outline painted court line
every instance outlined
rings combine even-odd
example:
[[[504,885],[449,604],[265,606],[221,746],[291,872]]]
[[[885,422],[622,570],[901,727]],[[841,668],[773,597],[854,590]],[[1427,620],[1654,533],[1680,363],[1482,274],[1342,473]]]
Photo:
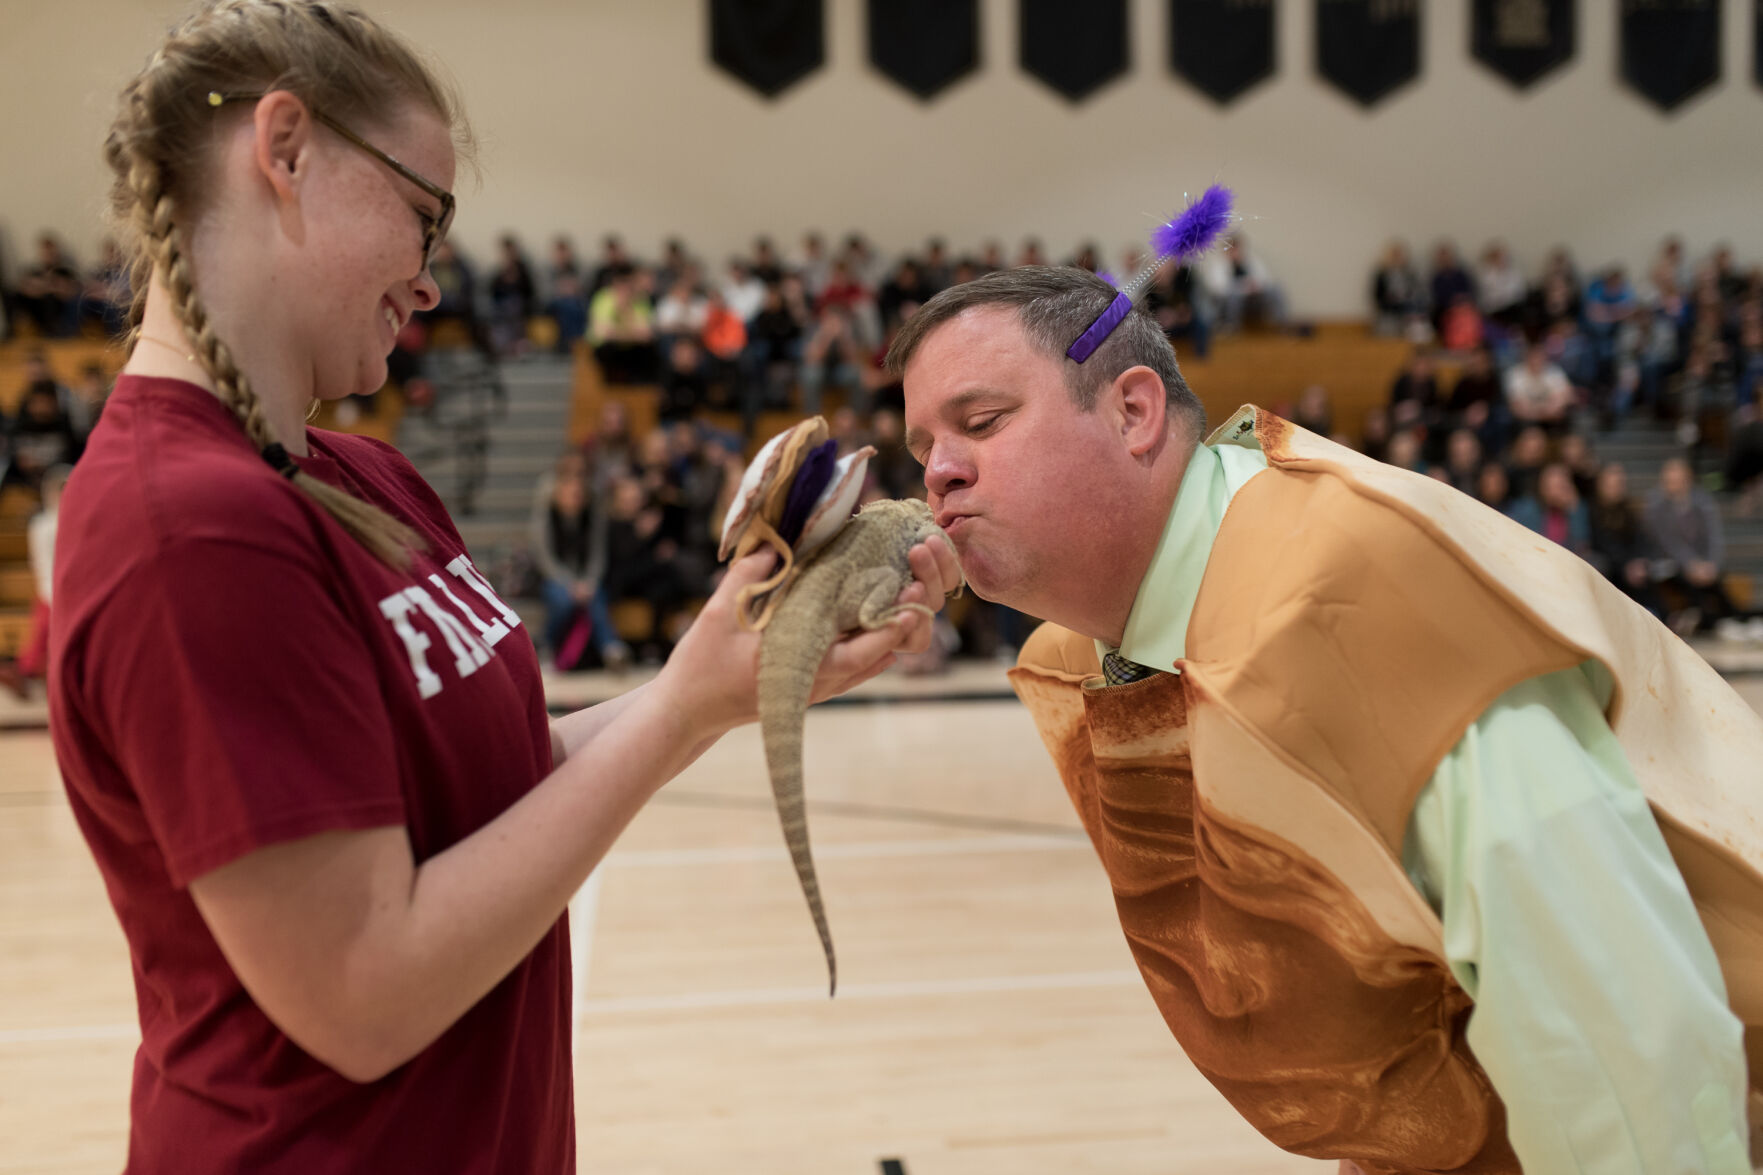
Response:
[[[579,1025],[591,966],[593,941],[597,924],[605,862],[589,876],[569,905],[569,925],[572,962],[572,1024]]]
[[[1136,970],[1100,971],[848,984],[840,988],[837,999],[844,1002],[936,996],[1136,986],[1143,981]],[[656,1011],[680,1011],[829,1002],[825,986],[812,986],[681,993],[581,1000],[576,1007],[578,1018]],[[0,1030],[0,1045],[107,1040],[139,1040],[138,1028],[134,1023]]]
[[[836,998],[840,1001],[889,999],[944,995],[979,994],[1127,986],[1138,986],[1143,980],[1136,970],[1103,971],[931,980],[915,980],[841,985]],[[605,998],[585,1001],[580,1010],[583,1017],[636,1012],[690,1010],[829,1002],[825,986],[806,986]]]
[[[816,860],[897,858],[994,852],[1028,852],[1091,849],[1090,841],[1080,833],[1071,837],[1039,835],[1009,835],[984,837],[847,843],[814,846]],[[725,847],[619,851],[607,856],[604,868],[632,868],[745,863],[788,859],[787,850],[781,846],[733,846]]]

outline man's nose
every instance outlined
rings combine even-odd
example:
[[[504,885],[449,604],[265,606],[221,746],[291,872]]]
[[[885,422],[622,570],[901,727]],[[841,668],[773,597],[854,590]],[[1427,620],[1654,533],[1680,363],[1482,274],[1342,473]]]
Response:
[[[971,485],[974,479],[971,463],[954,450],[939,448],[932,449],[925,471],[925,484],[928,491],[939,496],[944,496],[956,489]]]

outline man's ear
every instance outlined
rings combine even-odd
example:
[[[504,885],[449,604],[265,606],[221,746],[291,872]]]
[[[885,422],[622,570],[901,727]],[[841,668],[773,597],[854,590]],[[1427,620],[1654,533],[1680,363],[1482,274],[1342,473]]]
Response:
[[[313,153],[314,122],[305,104],[293,94],[285,90],[275,90],[258,100],[253,117],[256,134],[253,156],[254,165],[275,193],[279,204],[297,204]]]
[[[1136,457],[1153,453],[1165,440],[1167,429],[1167,397],[1162,378],[1151,368],[1139,364],[1124,371],[1112,383],[1110,391],[1117,405],[1123,438],[1129,452]]]

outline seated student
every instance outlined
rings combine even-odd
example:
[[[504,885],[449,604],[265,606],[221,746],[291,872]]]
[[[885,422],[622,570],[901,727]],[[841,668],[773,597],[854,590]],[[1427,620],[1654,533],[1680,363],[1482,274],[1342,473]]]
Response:
[[[737,403],[742,395],[740,360],[747,345],[748,335],[745,321],[728,302],[722,291],[713,288],[707,296],[702,327],[699,333],[699,342],[705,354],[706,375],[719,394],[719,404]]]
[[[589,295],[595,295],[612,283],[615,277],[621,274],[635,272],[636,262],[626,250],[618,234],[606,234],[602,240],[602,259],[594,271],[589,286]],[[677,245],[677,241],[669,240],[669,246]],[[669,257],[673,259],[675,255],[670,247]],[[683,257],[683,245],[678,255]]]
[[[1184,339],[1191,341],[1196,358],[1203,360],[1209,355],[1212,327],[1213,310],[1205,288],[1192,266],[1170,263],[1160,266],[1144,296],[1142,306],[1155,320],[1172,342]],[[1122,267],[1123,274],[1136,273],[1141,263],[1135,252]]]
[[[126,261],[114,238],[106,237],[102,243],[100,262],[90,270],[82,286],[79,311],[80,322],[94,324],[106,337],[117,338],[125,334],[128,328],[127,315],[132,300]]]
[[[653,324],[657,344],[665,354],[674,340],[679,337],[697,337],[703,329],[707,304],[689,269],[663,288],[664,292],[654,305]]]
[[[74,429],[71,419],[62,405],[57,386],[51,381],[38,381],[28,387],[8,431],[11,459],[0,479],[0,486],[19,485],[37,492],[46,472],[54,466],[72,464],[79,456],[81,441]]]
[[[97,422],[110,391],[111,385],[102,365],[96,362],[90,362],[82,366],[79,380],[69,391],[63,402],[77,435],[83,437],[88,435]]]
[[[713,435],[712,430],[695,421],[675,421],[665,431],[669,507],[664,518],[664,531],[678,543],[677,561],[686,580],[700,595],[708,594],[719,560],[717,556],[722,518],[716,514],[727,472],[723,454],[729,447],[740,448],[739,440],[726,434]]]
[[[925,278],[916,260],[909,257],[901,260],[894,272],[881,286],[876,299],[884,330],[893,330],[900,326],[902,307],[906,304],[920,305],[936,292]]]
[[[1480,472],[1482,467],[1484,450],[1480,440],[1475,431],[1466,427],[1453,430],[1448,436],[1446,447],[1446,459],[1443,467],[1446,481],[1461,492],[1473,496],[1477,493]]]
[[[695,338],[688,336],[674,337],[668,351],[666,365],[661,374],[660,420],[667,423],[690,418],[709,402],[709,382],[703,350]]]
[[[1229,333],[1252,321],[1280,330],[1287,325],[1287,313],[1283,289],[1259,254],[1252,253],[1244,235],[1234,234],[1227,240],[1224,250],[1207,253],[1198,262],[1202,278],[1215,304],[1220,307],[1219,328]]]
[[[1582,296],[1578,272],[1566,248],[1558,247],[1550,252],[1537,285],[1533,288],[1532,304],[1527,315],[1527,332],[1534,336],[1559,321],[1577,321],[1581,314]]]
[[[1640,511],[1629,494],[1625,467],[1620,462],[1611,462],[1600,468],[1588,509],[1588,518],[1591,550],[1586,558],[1621,590],[1657,616],[1663,614],[1658,592],[1652,583],[1649,543]]]
[[[1523,363],[1508,370],[1505,377],[1505,394],[1507,406],[1513,417],[1522,424],[1542,426],[1547,429],[1561,431],[1567,427],[1575,400],[1574,390],[1563,370],[1552,362],[1541,344],[1530,347]]]
[[[1449,241],[1442,241],[1435,247],[1429,289],[1433,326],[1436,332],[1443,334],[1444,314],[1462,297],[1467,297],[1473,304],[1476,293],[1473,277],[1461,262],[1455,244]]]
[[[1579,433],[1568,433],[1560,439],[1557,449],[1557,460],[1566,467],[1581,501],[1589,501],[1595,493],[1595,487],[1601,464],[1587,437]]]
[[[35,593],[28,635],[16,661],[0,660],[0,684],[6,687],[21,701],[31,699],[31,682],[43,680],[47,669],[53,556],[61,492],[72,469],[62,464],[45,471],[41,485],[41,509],[29,520],[27,534],[29,564]]]
[[[1394,239],[1387,247],[1383,257],[1373,274],[1372,295],[1378,333],[1392,336],[1403,335],[1411,336],[1415,322],[1424,322],[1427,309],[1427,290],[1411,261],[1406,243]]]
[[[1527,498],[1535,496],[1542,468],[1548,463],[1550,450],[1547,435],[1540,427],[1534,425],[1521,430],[1507,455],[1506,470],[1513,498]]]
[[[1585,558],[1590,552],[1589,522],[1586,509],[1575,488],[1572,477],[1565,465],[1555,461],[1542,468],[1535,496],[1515,506],[1512,516],[1539,534]]]
[[[1454,352],[1466,352],[1482,346],[1488,337],[1482,315],[1470,293],[1456,295],[1439,316],[1439,343],[1444,350]]]
[[[549,290],[544,312],[557,324],[558,336],[556,351],[561,354],[567,354],[573,342],[585,334],[587,322],[587,305],[584,278],[569,237],[558,235],[553,242],[552,257],[549,268]]]
[[[1414,428],[1402,428],[1395,432],[1390,439],[1385,459],[1391,465],[1414,472],[1426,472],[1426,464],[1423,457],[1421,432]]]
[[[1457,379],[1453,385],[1445,407],[1446,417],[1457,425],[1474,430],[1487,453],[1495,453],[1504,448],[1511,420],[1505,408],[1502,383],[1495,371],[1491,353],[1485,345],[1469,351],[1464,357]]]
[[[1410,356],[1407,364],[1392,385],[1389,398],[1392,405],[1408,401],[1417,402],[1423,417],[1430,418],[1440,406],[1440,395],[1436,378],[1434,358],[1430,351],[1424,348],[1415,348]]]
[[[596,293],[590,302],[588,340],[608,382],[619,384],[646,383],[656,378],[658,362],[652,308],[648,297],[641,287],[635,270],[627,266],[615,269],[609,275],[607,285]]]
[[[560,669],[579,668],[585,650],[591,647],[600,663],[616,668],[628,663],[631,653],[613,630],[605,588],[607,521],[604,510],[592,503],[585,461],[577,451],[566,454],[553,473],[541,479],[531,521],[529,538],[546,612],[544,642]],[[588,639],[569,656],[565,651],[576,625],[586,626]]]
[[[506,357],[519,353],[526,346],[526,323],[536,309],[536,285],[518,239],[512,234],[505,234],[498,240],[498,264],[489,281],[491,340],[498,355]]]
[[[743,325],[756,315],[763,304],[766,284],[743,259],[736,258],[729,261],[726,277],[717,291],[731,310]]]
[[[1503,242],[1493,241],[1484,249],[1475,278],[1480,311],[1488,318],[1504,326],[1513,327],[1519,325],[1528,293],[1527,283]]]
[[[647,496],[641,482],[628,476],[613,481],[607,532],[605,597],[614,604],[627,599],[639,599],[649,604],[650,620],[647,633],[640,638],[638,656],[643,664],[658,664],[665,659],[668,647],[667,624],[668,618],[694,596],[676,561],[677,543],[662,535],[663,510]]]
[[[1588,285],[1585,298],[1584,319],[1598,362],[1602,367],[1613,359],[1616,333],[1636,307],[1635,293],[1628,283],[1623,265],[1611,265]]]
[[[14,303],[22,320],[30,322],[41,336],[52,338],[72,337],[78,330],[78,308],[82,283],[72,261],[64,252],[58,239],[52,233],[43,233],[38,240],[38,261],[20,276],[14,296]]]
[[[784,267],[775,245],[769,236],[760,235],[753,241],[753,257],[750,269],[753,276],[762,284],[769,285],[777,283],[784,275]]]
[[[1480,502],[1510,517],[1514,517],[1514,509],[1523,499],[1516,498],[1512,495],[1506,469],[1497,462],[1491,461],[1483,465],[1477,477],[1475,496]]]
[[[822,306],[817,321],[804,346],[799,372],[800,408],[805,416],[820,413],[822,390],[829,385],[843,388],[854,404],[866,396],[860,369],[870,361],[872,353],[861,341],[856,321],[848,308],[835,301]]]
[[[1682,636],[1696,633],[1731,615],[1734,609],[1721,583],[1725,553],[1724,534],[1718,511],[1708,494],[1695,486],[1688,461],[1673,457],[1662,464],[1659,485],[1648,498],[1644,518],[1649,541],[1661,557],[1654,578],[1679,601],[1668,621]]]
[[[1742,517],[1750,517],[1756,514],[1763,501],[1763,412],[1756,403],[1749,403],[1734,409],[1729,426],[1728,452],[1723,472],[1725,488],[1736,493],[1735,513]]]
[[[1663,406],[1664,378],[1678,360],[1678,333],[1675,325],[1653,305],[1641,305],[1617,331],[1611,389],[1606,411],[1611,426],[1624,418],[1637,400],[1658,415]]]
[[[476,307],[476,279],[473,267],[449,239],[443,238],[436,243],[429,270],[439,292],[436,304],[425,316],[433,326],[445,321],[458,324],[469,338],[475,341],[480,337],[481,329]]]
[[[793,383],[795,365],[801,354],[803,331],[810,319],[802,284],[798,278],[786,277],[782,282],[769,285],[761,309],[747,328],[747,345],[741,357],[743,430],[749,437],[753,432],[761,408],[781,408],[787,403],[789,386]]]

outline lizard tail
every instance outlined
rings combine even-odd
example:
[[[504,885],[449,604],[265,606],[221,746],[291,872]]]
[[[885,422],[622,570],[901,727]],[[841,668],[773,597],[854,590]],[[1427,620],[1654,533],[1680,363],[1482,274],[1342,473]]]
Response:
[[[805,715],[816,670],[837,635],[831,617],[818,620],[786,602],[772,617],[761,646],[758,677],[759,717],[766,758],[782,832],[824,952],[828,970],[830,997],[836,990],[836,959],[809,844],[803,782],[803,736]]]

